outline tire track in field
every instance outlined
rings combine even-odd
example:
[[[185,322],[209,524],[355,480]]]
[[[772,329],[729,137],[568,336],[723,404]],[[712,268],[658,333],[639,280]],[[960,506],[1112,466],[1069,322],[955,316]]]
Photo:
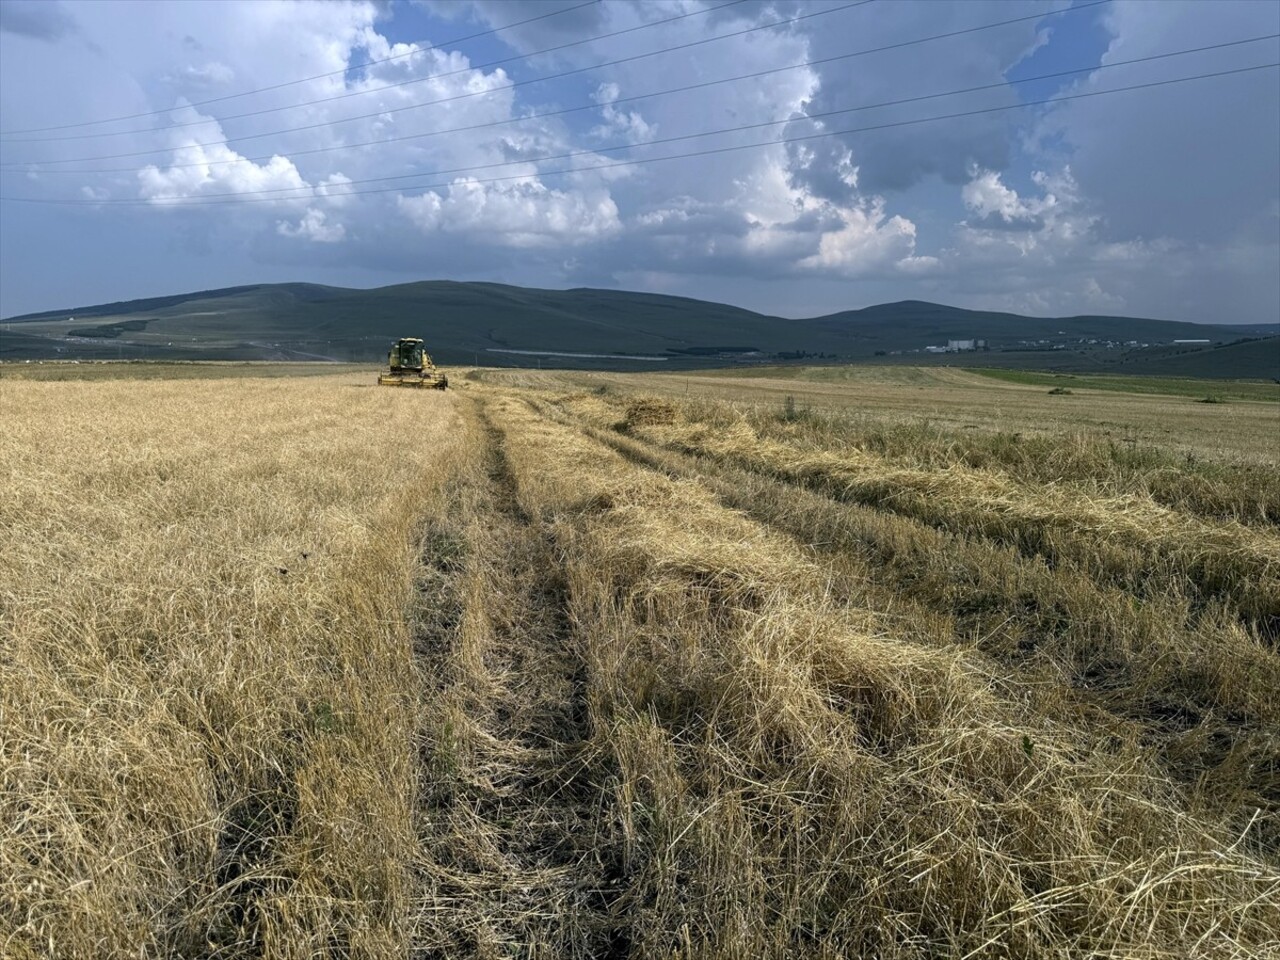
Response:
[[[451,590],[456,596],[422,632],[430,641],[419,644],[422,672],[432,693],[423,756],[423,903],[417,922],[414,955],[419,958],[529,956],[588,958],[625,956],[630,942],[612,908],[617,886],[611,846],[598,824],[601,771],[590,743],[583,664],[574,653],[566,583],[551,543],[520,505],[517,482],[506,460],[503,434],[488,418],[480,401],[472,407],[469,418],[484,447],[483,460],[463,497],[462,565]]]
[[[1274,791],[1275,709],[1256,701],[1252,711],[1239,701],[1219,702],[1200,686],[1202,665],[1190,658],[1179,675],[1150,676],[1129,660],[1135,641],[1151,643],[1181,629],[1190,648],[1211,626],[1194,617],[1178,628],[1152,611],[1138,611],[1118,588],[1084,582],[1078,574],[1051,569],[988,543],[966,543],[911,519],[885,514],[886,530],[859,529],[857,517],[869,508],[844,504],[780,480],[664,448],[648,441],[583,424],[559,409],[533,405],[539,412],[571,425],[642,467],[704,485],[724,504],[797,539],[821,554],[853,560],[843,576],[858,581],[841,586],[839,573],[831,586],[886,616],[924,644],[973,643],[1012,674],[1009,682],[1044,684],[1046,669],[1073,690],[1061,690],[1062,706],[1102,732],[1110,715],[1125,724],[1137,722],[1143,743],[1159,751],[1171,776],[1212,796],[1217,768],[1234,777],[1245,763],[1254,767],[1251,795],[1233,796],[1231,807],[1275,809],[1265,798]],[[1022,584],[1010,595],[999,593],[999,576],[980,586],[978,569],[1003,563]],[[935,550],[905,549],[904,537],[887,526],[906,524],[938,542]],[[1275,655],[1261,654],[1268,674],[1253,679],[1265,689],[1267,676],[1280,679]],[[1073,590],[1087,590],[1084,600],[1068,597]],[[1280,849],[1279,831],[1273,849]]]

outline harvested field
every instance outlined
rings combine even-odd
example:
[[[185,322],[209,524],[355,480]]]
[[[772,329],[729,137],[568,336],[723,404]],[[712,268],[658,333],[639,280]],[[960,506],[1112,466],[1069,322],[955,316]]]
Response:
[[[1161,417],[1158,397],[1111,397],[1108,411],[1009,429],[1059,397],[958,372],[899,370],[892,377],[808,385],[836,401],[820,406],[765,379],[701,378],[701,392],[673,377],[480,372],[447,393],[376,390],[365,372],[283,379],[96,379],[82,383],[0,380],[9,427],[0,445],[0,730],[0,953],[17,957],[503,957],[1248,958],[1280,955],[1280,496],[1269,433],[1280,405],[1242,402]],[[1017,412],[976,422],[985,389]],[[1122,444],[1105,418],[1143,439]]]
[[[962,369],[854,366],[822,369],[821,379],[804,375],[813,368],[766,368],[744,372],[726,370],[685,375],[656,373],[626,374],[523,370],[482,371],[475,374],[491,383],[560,390],[614,391],[687,400],[708,399],[775,413],[784,407],[789,396],[801,415],[833,416],[845,424],[889,431],[937,428],[948,434],[990,434],[1005,438],[1085,436],[1104,449],[1144,455],[1150,451],[1179,465],[1204,461],[1274,464],[1275,435],[1280,429],[1280,385],[1251,384],[1249,393],[1270,399],[1242,400],[1221,404],[1204,404],[1191,397],[1117,392],[1075,387],[1071,396],[1051,396],[1044,387],[1005,382]]]
[[[408,929],[411,875],[402,851],[413,848],[414,742],[418,713],[405,613],[413,596],[423,516],[445,509],[440,496],[460,445],[454,410],[343,379],[0,383],[7,424],[0,452],[6,495],[0,503],[0,951],[13,957],[392,955],[402,948]]]

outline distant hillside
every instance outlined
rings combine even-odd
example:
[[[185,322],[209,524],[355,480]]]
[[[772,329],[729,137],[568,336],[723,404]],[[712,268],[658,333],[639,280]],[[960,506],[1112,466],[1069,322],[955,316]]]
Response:
[[[1050,339],[1058,342],[1064,337],[1143,342],[1197,339],[1228,340],[1245,334],[1234,329],[1190,323],[1125,317],[1087,315],[1062,318],[1035,318],[1009,313],[975,311],[920,301],[902,301],[838,313],[816,319],[815,323],[841,327],[855,334],[889,341],[904,325],[914,334],[931,338],[931,342],[945,344],[947,339],[983,338],[993,345],[1010,346],[1028,340]]]
[[[1280,336],[1235,342],[1200,350],[1165,348],[1165,352],[1147,357],[1135,357],[1120,367],[1121,372],[1143,375],[1230,378],[1280,378]]]
[[[1247,336],[1263,338],[1280,335],[1280,323],[1268,323],[1266,324],[1242,325],[1232,325],[1231,329],[1239,331]]]
[[[1223,344],[1243,337],[1245,329],[1136,318],[1097,316],[1046,318],[967,310],[917,300],[886,304],[797,321],[765,315],[742,308],[681,297],[596,289],[544,290],[498,284],[427,281],[363,290],[297,283],[244,286],[9,317],[0,342],[0,358],[172,358],[378,361],[391,340],[401,336],[422,336],[441,363],[675,369],[788,360],[980,363],[987,366],[1095,370],[1150,363],[1153,373],[1229,377],[1268,377],[1268,348],[1240,344],[1229,350]],[[926,354],[926,346],[946,346],[949,340],[986,340],[982,354]],[[1173,340],[1209,340],[1207,347],[1188,345],[1167,353]]]

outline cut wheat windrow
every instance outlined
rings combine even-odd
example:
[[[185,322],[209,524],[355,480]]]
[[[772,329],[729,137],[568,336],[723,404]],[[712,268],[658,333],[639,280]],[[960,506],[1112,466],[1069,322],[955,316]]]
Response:
[[[1178,793],[1149,762],[1000,696],[982,667],[959,652],[924,647],[866,628],[865,611],[850,611],[827,600],[821,568],[799,557],[795,543],[721,506],[702,487],[637,468],[574,429],[540,417],[525,404],[502,399],[496,404],[525,511],[548,524],[569,561],[570,608],[586,662],[593,728],[616,757],[621,775],[613,812],[624,823],[633,925],[629,938],[649,956],[672,950],[782,957],[801,944],[811,953],[910,956],[926,954],[1053,956],[1064,942],[1091,953],[1181,957],[1192,942],[1200,955],[1246,956],[1274,942],[1280,873],[1236,844],[1237,838],[1181,812]]]
[[[845,500],[905,515],[952,532],[989,538],[1051,561],[1076,565],[1087,574],[1144,594],[1165,592],[1172,583],[1195,599],[1224,598],[1267,632],[1280,631],[1280,535],[1268,526],[1257,527],[1230,520],[1215,521],[1174,510],[1134,494],[1097,496],[1068,485],[1024,483],[1005,473],[976,469],[954,462],[938,469],[917,469],[856,446],[833,450],[763,435],[730,407],[688,407],[690,418],[663,417],[663,422],[632,424],[644,437],[685,452],[714,457],[757,471],[766,472]],[[586,394],[577,398],[580,413],[595,412],[596,422],[605,427],[625,422],[626,409]]]
[[[647,443],[627,433],[587,426],[587,432],[635,461],[674,476],[697,479],[728,505],[787,532],[827,565],[830,589],[880,612],[898,633],[923,643],[975,647],[997,660],[1011,696],[1035,697],[1047,711],[1150,746],[1170,776],[1190,787],[1197,803],[1273,837],[1280,844],[1280,811],[1273,802],[1280,745],[1280,716],[1273,692],[1280,684],[1280,654],[1249,633],[1230,611],[1219,607],[1194,611],[1186,598],[1178,595],[1137,603],[1125,592],[1003,546],[947,533],[906,517],[838,501],[711,458],[696,458]],[[555,416],[564,406],[538,401],[540,407]]]

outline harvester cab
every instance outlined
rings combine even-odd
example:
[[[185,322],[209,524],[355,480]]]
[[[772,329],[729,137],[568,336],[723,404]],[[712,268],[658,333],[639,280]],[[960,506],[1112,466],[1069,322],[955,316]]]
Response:
[[[378,381],[379,385],[420,387],[445,390],[448,385],[447,377],[436,368],[430,356],[425,352],[423,341],[417,338],[401,338],[390,349],[388,366],[390,371],[379,376]]]

